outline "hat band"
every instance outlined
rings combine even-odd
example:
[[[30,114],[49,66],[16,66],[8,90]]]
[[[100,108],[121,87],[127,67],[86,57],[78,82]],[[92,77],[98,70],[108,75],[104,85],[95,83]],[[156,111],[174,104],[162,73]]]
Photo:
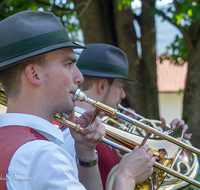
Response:
[[[89,60],[79,59],[77,63],[77,67],[80,69],[84,69],[100,72],[114,74],[118,74],[124,77],[127,77],[128,73],[128,69],[124,68],[119,66],[113,65],[110,64],[97,61]]]
[[[47,33],[46,33],[39,35],[13,43],[6,46],[1,47],[0,50],[0,62],[16,57],[32,52],[55,44],[64,42],[69,41],[70,41],[70,39],[65,29],[60,30],[55,31]]]

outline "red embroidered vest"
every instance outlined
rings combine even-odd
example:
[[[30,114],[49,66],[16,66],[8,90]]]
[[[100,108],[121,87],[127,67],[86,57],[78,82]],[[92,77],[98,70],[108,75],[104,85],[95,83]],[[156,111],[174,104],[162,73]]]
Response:
[[[98,153],[98,163],[101,177],[103,185],[104,190],[105,190],[106,180],[108,175],[110,171],[115,165],[119,163],[121,158],[120,157],[117,152],[114,148],[111,149],[108,145],[101,143],[98,145],[97,145],[96,149]]]
[[[16,126],[12,125],[14,126],[10,126],[2,127],[0,129],[0,189],[3,190],[7,190],[6,183],[6,175],[8,168],[9,165],[12,158],[12,157],[19,147],[20,147],[27,142],[34,140],[40,139],[41,140],[49,140],[47,139],[36,131],[32,129],[29,127],[20,126]]]

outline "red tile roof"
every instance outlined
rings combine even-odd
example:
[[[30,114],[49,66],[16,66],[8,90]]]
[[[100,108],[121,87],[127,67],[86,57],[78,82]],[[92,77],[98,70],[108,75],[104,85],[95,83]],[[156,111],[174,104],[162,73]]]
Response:
[[[185,89],[185,85],[187,74],[187,62],[186,62],[181,66],[175,65],[169,60],[163,60],[161,64],[159,59],[158,57],[157,62],[157,79],[158,91],[161,92],[178,92],[179,90],[183,90]]]

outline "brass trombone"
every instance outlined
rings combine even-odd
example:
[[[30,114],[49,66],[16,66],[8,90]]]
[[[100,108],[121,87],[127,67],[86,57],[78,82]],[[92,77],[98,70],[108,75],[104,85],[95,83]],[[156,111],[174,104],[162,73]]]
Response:
[[[171,126],[168,124],[165,125],[165,131],[159,126],[162,122],[158,120],[153,119],[149,119],[142,116],[137,113],[134,112],[126,108],[120,104],[118,104],[118,109],[124,111],[125,111],[137,117],[137,121],[138,120],[141,122],[151,126],[152,127],[166,134],[176,137],[177,135],[177,131],[179,131],[178,133],[179,136],[181,130],[182,129],[180,141],[181,140],[183,139],[184,130],[183,129],[182,127],[177,127],[181,129],[180,130],[177,130],[179,129],[172,130]],[[121,125],[121,127],[119,123],[119,127],[122,128],[126,128],[126,131],[134,133],[143,135],[144,136],[146,135],[146,131],[140,128],[135,125],[129,124],[127,126],[127,121],[125,124],[126,127],[123,126],[125,125]],[[158,138],[160,137],[153,134],[152,135],[151,133],[150,138]],[[104,119],[109,121],[109,119],[108,117],[104,117],[106,118]],[[113,119],[111,122],[113,121],[114,123]]]
[[[96,101],[93,100],[87,97],[86,96],[85,94],[78,89],[75,94],[74,99],[80,101],[84,101],[92,105],[97,109],[104,112],[113,117],[115,116],[124,120],[145,130],[156,135],[161,137],[164,139],[184,148],[193,152],[199,155],[200,155],[200,150],[181,141],[173,137],[163,133],[153,128],[152,128],[145,124],[137,120],[123,114],[116,109],[110,107],[100,102]]]
[[[196,154],[189,151],[185,149],[180,148],[177,153],[174,160],[172,165],[171,168],[191,178],[195,179],[198,173],[199,166],[198,162],[198,158]],[[117,108],[121,111],[125,110],[127,112],[137,117],[138,120],[153,127],[158,130],[163,131],[163,133],[170,135],[176,138],[178,138],[191,145],[190,141],[183,138],[184,131],[182,126],[176,128],[176,129],[172,130],[171,126],[168,124],[165,125],[166,132],[160,127],[161,121],[157,120],[144,118],[144,117],[126,108],[119,104]],[[147,133],[146,131],[134,125],[130,124],[126,122],[120,123],[114,118],[107,116],[103,116],[102,119],[105,123],[126,131],[135,135],[143,136],[144,138]],[[163,182],[162,183],[159,187],[160,190],[171,189],[173,189],[186,188],[189,184],[182,180],[171,175],[167,175]],[[110,190],[114,181],[114,176],[117,169],[117,167],[114,167],[110,172],[108,177],[107,180],[106,186],[106,190]],[[152,134],[148,138],[153,139],[159,144],[160,139],[159,136],[154,136],[156,135]],[[154,168],[154,173],[156,173],[156,171]],[[122,154],[123,155],[124,154],[120,152],[120,154]],[[167,147],[167,145],[163,147]]]
[[[131,152],[135,147],[136,145],[139,146],[140,144],[140,140],[135,140],[135,137],[141,138],[143,137],[135,136],[132,134],[113,127],[106,124],[104,124],[106,128],[106,137],[103,138],[101,142],[102,142],[111,146],[125,153]],[[197,181],[169,168],[167,168],[172,166],[172,163],[168,163],[168,162],[164,165],[161,164],[157,162],[153,166],[172,175],[180,179],[185,181],[198,187],[200,187],[200,183]],[[64,114],[56,114],[54,118],[56,121],[77,131],[83,133],[84,129],[79,125],[77,125],[65,119],[66,118],[62,115]],[[158,154],[157,150],[150,148],[150,149],[156,157]],[[75,116],[78,117],[82,114],[75,112]]]
[[[132,123],[148,131],[157,135],[159,135],[165,139],[179,146],[181,146],[198,154],[200,153],[200,150],[199,150],[176,139],[167,135],[165,135],[158,131],[138,121],[122,114],[116,109],[114,109],[106,105],[88,98],[79,90],[78,89],[75,95],[75,99],[81,101],[85,101],[91,104],[98,109],[112,116],[116,116],[127,121]],[[101,139],[101,142],[105,143],[121,151],[126,152],[130,152],[137,145],[139,145],[139,143],[133,141],[133,135],[129,138],[124,137],[119,134],[119,131],[113,133],[113,129],[109,129],[110,126],[106,125],[106,139],[105,137]],[[166,166],[156,162],[153,166],[172,175],[183,180],[200,188],[200,183],[197,181],[167,167],[168,165]],[[62,124],[72,128],[79,132],[83,133],[84,129],[79,125],[77,125],[67,120],[67,119],[64,114],[56,114],[54,118],[57,121]],[[4,105],[5,106],[7,105],[6,98],[4,93],[3,88],[0,88],[0,104]],[[153,149],[150,150],[155,154],[153,155],[157,155],[157,151]],[[127,146],[123,146],[123,144],[125,145]]]
[[[149,132],[147,133],[152,133],[170,142],[188,150],[199,155],[200,154],[200,150],[173,137],[168,135],[149,126],[137,120],[127,116],[123,114],[116,109],[110,107],[100,102],[96,101],[93,100],[87,97],[86,96],[79,88],[75,94],[75,100],[82,101],[84,101],[92,105],[97,109],[104,112],[109,115],[113,117],[115,116],[124,120],[145,130]],[[199,187],[200,183],[199,182],[187,177],[182,174],[179,173],[156,162],[154,166],[155,167],[168,173],[176,177],[185,181],[198,187]],[[106,132],[107,134],[107,129]]]
[[[132,114],[138,118],[140,119],[144,119],[146,118],[142,116],[137,113],[134,112],[124,107],[120,104],[118,104],[118,109],[124,110]]]

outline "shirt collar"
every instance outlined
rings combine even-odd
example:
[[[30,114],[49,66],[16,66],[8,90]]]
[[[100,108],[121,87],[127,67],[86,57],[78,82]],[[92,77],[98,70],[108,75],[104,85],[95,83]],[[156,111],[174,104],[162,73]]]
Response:
[[[37,116],[27,114],[17,113],[7,113],[5,114],[0,114],[0,127],[8,126],[10,125],[14,125],[27,126],[38,131],[39,132],[41,131],[42,133],[41,134],[45,136],[48,140],[53,141],[57,139],[63,143],[64,141],[62,131],[54,125],[49,122],[46,120]]]

